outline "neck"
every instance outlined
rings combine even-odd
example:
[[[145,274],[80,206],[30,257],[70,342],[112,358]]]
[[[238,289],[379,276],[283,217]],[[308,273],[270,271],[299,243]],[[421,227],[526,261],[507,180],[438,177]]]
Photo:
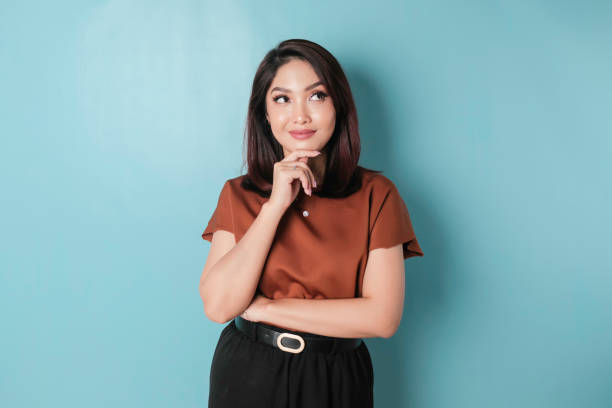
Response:
[[[307,163],[312,172],[317,183],[316,189],[320,189],[323,183],[324,178],[325,174],[326,158],[326,153],[321,151],[321,154],[315,157],[302,157],[297,160],[302,161]],[[284,156],[287,157],[287,152],[284,150]]]
[[[322,186],[325,174],[325,169],[326,161],[325,152],[316,157],[309,158],[308,162],[308,166],[309,166],[313,174],[317,184],[317,190]]]

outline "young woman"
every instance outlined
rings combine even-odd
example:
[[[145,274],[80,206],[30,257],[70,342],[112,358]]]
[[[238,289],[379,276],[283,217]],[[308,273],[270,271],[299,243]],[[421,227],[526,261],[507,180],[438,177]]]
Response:
[[[393,182],[380,173],[357,165],[360,153],[357,115],[349,84],[337,60],[320,45],[306,40],[286,40],[267,53],[255,73],[247,118],[247,174],[229,179],[223,184],[216,208],[202,236],[212,243],[199,285],[206,315],[213,321],[227,324],[222,331],[213,356],[210,378],[209,407],[292,407],[345,408],[372,407],[374,374],[369,352],[362,337],[391,337],[400,323],[404,298],[404,258],[423,255],[414,233],[406,206]]]

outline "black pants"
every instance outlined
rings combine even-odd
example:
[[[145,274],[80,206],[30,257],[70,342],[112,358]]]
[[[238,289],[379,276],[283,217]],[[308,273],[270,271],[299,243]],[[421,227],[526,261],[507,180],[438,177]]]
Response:
[[[373,384],[374,378],[371,358],[365,342],[353,350],[328,354],[315,352],[290,353],[266,344],[257,342],[237,328],[233,319],[222,331],[215,350],[211,366],[209,397],[209,408],[257,408],[373,408]],[[318,336],[312,334],[296,331],[290,331],[264,324],[264,326],[301,335],[307,342],[309,336]]]

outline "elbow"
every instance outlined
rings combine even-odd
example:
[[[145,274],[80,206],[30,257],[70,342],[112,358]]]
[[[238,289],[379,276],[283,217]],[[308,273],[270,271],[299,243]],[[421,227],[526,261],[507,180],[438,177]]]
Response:
[[[391,338],[397,331],[399,327],[399,321],[392,319],[381,319],[382,324],[380,326],[378,332],[379,337],[386,338]]]
[[[386,338],[390,338],[396,333],[397,329],[398,328],[390,328],[386,326],[381,330],[379,332],[379,337]]]
[[[204,312],[207,318],[212,321],[217,323],[224,324],[230,321],[234,317],[227,317],[222,311],[217,308],[212,307],[209,303],[209,305],[204,304]]]
[[[395,330],[390,329],[387,327],[382,328],[384,329],[379,330],[378,335],[378,337],[385,338],[390,338],[394,335],[395,331]]]
[[[207,318],[212,321],[217,323],[224,324],[231,320],[232,319],[228,319],[221,315],[217,313],[212,313],[208,311],[206,307],[204,307],[204,311]]]
[[[204,312],[205,316],[210,320],[217,323],[223,324],[232,319],[230,317],[229,319],[221,312],[223,312],[222,308],[217,307],[214,303],[214,301],[211,297],[206,295],[203,290],[201,285],[199,289],[201,300],[202,298]]]
[[[204,304],[204,313],[207,318],[212,321],[218,323],[222,323],[221,319],[218,313],[213,311],[211,307],[205,303]]]

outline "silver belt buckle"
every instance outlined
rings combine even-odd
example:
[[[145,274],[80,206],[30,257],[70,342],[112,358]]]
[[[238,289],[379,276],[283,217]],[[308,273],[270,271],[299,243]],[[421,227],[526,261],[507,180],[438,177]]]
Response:
[[[294,353],[301,353],[305,347],[305,343],[304,339],[300,336],[295,334],[285,332],[280,334],[277,338],[277,344],[278,348],[284,351]],[[294,349],[294,348],[287,347],[281,344],[281,340],[286,337],[289,338],[297,339],[300,343],[300,347]]]

